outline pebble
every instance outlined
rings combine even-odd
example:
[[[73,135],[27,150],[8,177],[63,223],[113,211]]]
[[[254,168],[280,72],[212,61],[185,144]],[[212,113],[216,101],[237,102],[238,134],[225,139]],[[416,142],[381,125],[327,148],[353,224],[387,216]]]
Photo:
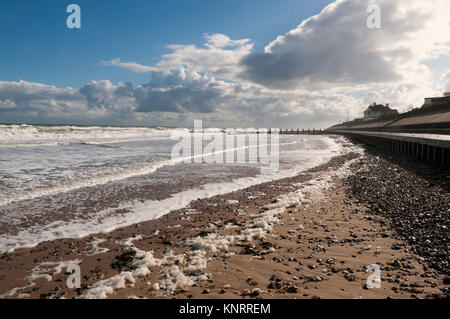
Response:
[[[448,275],[450,274],[450,234],[447,230],[450,226],[450,216],[448,212],[450,205],[450,192],[449,181],[446,177],[448,173],[445,169],[428,165],[419,161],[411,161],[403,156],[376,150],[383,155],[388,156],[389,160],[384,159],[383,156],[372,156],[369,151],[362,162],[355,163],[356,171],[346,179],[345,183],[350,186],[349,192],[353,198],[368,206],[371,211],[386,217],[390,220],[390,227],[394,232],[386,230],[381,233],[382,237],[398,236],[413,247],[412,251],[422,257],[428,266]],[[408,249],[394,243],[392,250]],[[358,171],[362,163],[371,170]]]

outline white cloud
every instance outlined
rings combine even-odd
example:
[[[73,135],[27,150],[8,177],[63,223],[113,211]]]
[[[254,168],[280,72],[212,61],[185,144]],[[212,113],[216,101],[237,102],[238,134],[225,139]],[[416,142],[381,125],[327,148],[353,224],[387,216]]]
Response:
[[[249,83],[226,82],[188,70],[181,70],[168,73],[156,73],[150,83],[133,88],[131,84],[123,83],[114,84],[109,81],[91,81],[78,90],[70,88],[59,88],[31,82],[0,82],[0,100],[17,107],[8,109],[0,108],[0,112],[8,112],[10,118],[17,118],[18,114],[23,118],[39,120],[43,122],[59,119],[83,122],[90,120],[100,123],[111,123],[144,124],[191,126],[194,119],[203,119],[206,125],[221,126],[265,126],[326,127],[343,118],[342,114],[357,115],[361,106],[358,100],[344,93],[335,91],[323,92],[310,92],[303,90],[287,91],[270,89]]]
[[[427,83],[423,82],[419,83],[406,83],[379,88],[376,90],[371,90],[364,96],[363,101],[364,105],[368,105],[374,102],[384,104],[388,103],[391,107],[396,108],[400,111],[406,111],[416,107],[420,107],[424,102],[425,97],[440,95],[440,93],[432,89]]]
[[[312,89],[341,86],[351,86],[365,84],[397,83],[403,81],[413,81],[429,76],[429,70],[422,62],[427,59],[449,52],[450,30],[448,18],[450,14],[448,1],[444,0],[423,1],[419,0],[378,0],[377,3],[381,8],[382,27],[378,29],[369,29],[366,25],[368,0],[338,0],[328,6],[319,14],[304,21],[295,29],[279,37],[265,48],[264,53],[252,53],[243,60],[245,71],[240,75],[245,79],[270,87],[283,88],[308,87]]]
[[[207,42],[206,42],[205,46],[211,49],[215,49],[229,47],[236,47],[240,50],[246,51],[252,48],[252,47],[251,43],[249,39],[234,40],[230,39],[227,35],[226,35],[218,33],[210,35],[205,33],[204,38],[205,38]]]
[[[135,95],[138,106],[136,110],[140,112],[173,112],[183,114],[184,125],[191,125],[194,118],[202,118],[207,125],[232,126],[263,126],[326,127],[339,120],[343,120],[346,115],[357,116],[361,108],[360,101],[342,92],[330,90],[326,92],[311,92],[304,90],[296,90],[292,91],[276,90],[249,83],[226,82],[190,71],[184,70],[182,72],[158,73],[150,83],[136,88]]]
[[[31,82],[21,80],[17,82],[0,81],[0,100],[2,100],[4,105],[6,103],[10,106],[14,105],[16,107],[9,107],[10,111],[20,112],[31,109],[56,109],[78,101],[81,97],[78,90],[70,88],[61,89],[54,86]],[[58,101],[56,105],[54,101]]]
[[[120,111],[124,110],[127,111],[131,110],[134,104],[134,97],[133,86],[129,83],[125,83],[121,82],[116,85],[107,80],[101,81],[92,81],[83,86],[79,91],[83,95],[86,97],[87,105],[90,109],[107,109],[113,111]]]
[[[100,64],[104,66],[115,66],[130,70],[131,71],[139,73],[146,73],[151,72],[158,71],[158,68],[150,66],[142,65],[135,62],[121,62],[120,58],[116,58],[109,61],[102,61]]]
[[[0,112],[2,120],[23,118],[37,120],[44,122],[54,119],[73,121],[95,120],[105,118],[112,120],[119,119],[133,119],[132,113],[135,105],[132,85],[125,83],[113,84],[109,81],[92,81],[88,83],[80,89],[66,88],[58,88],[54,86],[34,82],[22,81],[0,81]]]
[[[207,113],[214,112],[223,93],[219,83],[205,75],[202,76],[195,72],[183,69],[166,73],[160,72],[154,74],[150,83],[137,87],[134,94],[136,99],[137,105],[136,112],[171,112],[182,113],[186,112]]]
[[[13,101],[9,99],[4,99],[6,100],[0,100],[0,109],[12,109],[17,107],[16,103]]]
[[[253,45],[248,39],[236,40],[231,40],[228,36],[221,34],[214,34],[212,35],[205,35],[206,42],[203,47],[198,47],[194,45],[170,45],[167,47],[173,51],[163,56],[161,61],[155,65],[161,70],[171,70],[183,68],[185,67],[196,72],[204,72],[211,76],[232,79],[236,79],[238,75],[242,70],[240,61],[251,52]]]
[[[116,66],[140,73],[153,72],[158,72],[169,73],[175,70],[183,72],[184,68],[197,72],[203,72],[216,77],[233,78],[237,78],[237,74],[242,71],[242,67],[239,62],[252,51],[253,45],[249,39],[233,40],[223,34],[215,34],[211,35],[205,34],[204,36],[205,42],[203,47],[198,47],[194,45],[182,45],[174,44],[166,46],[171,52],[162,56],[161,60],[154,66],[148,66],[139,64],[135,62],[123,62],[118,58],[108,61],[101,62],[101,65],[108,66]]]

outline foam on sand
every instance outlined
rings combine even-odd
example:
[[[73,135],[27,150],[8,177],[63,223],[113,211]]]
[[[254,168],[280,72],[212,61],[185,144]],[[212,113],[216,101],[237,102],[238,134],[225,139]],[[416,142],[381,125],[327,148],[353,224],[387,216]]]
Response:
[[[135,280],[131,272],[127,271],[126,272],[122,272],[108,279],[100,281],[96,283],[87,290],[82,296],[82,298],[87,299],[106,299],[108,295],[113,294],[117,289],[126,288],[126,284],[128,283],[133,287]]]
[[[16,295],[19,292],[31,287],[35,286],[38,279],[44,279],[48,281],[51,281],[55,275],[60,274],[64,268],[68,268],[68,266],[73,265],[78,265],[83,262],[79,258],[74,260],[70,260],[53,262],[43,262],[34,267],[30,272],[30,274],[24,279],[28,281],[28,285],[22,287],[18,287],[11,289],[4,294],[0,295],[0,299],[2,299]],[[25,294],[18,295],[22,298],[26,298],[28,296]]]
[[[86,247],[83,249],[83,253],[84,253],[89,256],[93,256],[99,254],[105,253],[109,251],[109,249],[105,247],[98,246],[106,241],[106,239],[103,239],[94,237],[89,243],[90,245]]]

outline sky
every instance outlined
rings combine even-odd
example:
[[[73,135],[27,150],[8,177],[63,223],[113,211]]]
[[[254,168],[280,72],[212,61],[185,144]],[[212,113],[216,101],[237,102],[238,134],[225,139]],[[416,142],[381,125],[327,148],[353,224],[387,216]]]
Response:
[[[206,0],[126,1],[43,0],[39,1],[1,0],[0,8],[0,123],[84,124],[89,125],[130,125],[191,127],[194,120],[202,119],[205,126],[233,127],[323,128],[350,118],[359,117],[371,102],[387,103],[401,111],[422,105],[424,97],[441,95],[450,88],[450,10],[446,0],[336,0],[282,0],[210,1]],[[81,28],[68,29],[66,7],[73,3],[81,8]],[[380,28],[369,28],[366,22],[373,12],[366,9],[374,3],[379,7]]]

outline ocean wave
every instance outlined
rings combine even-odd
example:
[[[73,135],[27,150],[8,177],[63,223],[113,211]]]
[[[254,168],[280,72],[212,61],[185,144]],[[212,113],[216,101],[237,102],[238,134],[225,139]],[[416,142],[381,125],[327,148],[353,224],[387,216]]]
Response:
[[[13,197],[10,193],[7,198],[0,198],[0,205],[5,205],[13,202],[32,199],[39,197],[57,194],[85,187],[91,187],[138,176],[150,174],[163,167],[175,165],[185,162],[187,160],[193,160],[194,158],[203,157],[203,158],[212,157],[217,154],[235,151],[243,149],[253,148],[256,146],[247,146],[237,147],[205,153],[198,155],[180,157],[172,159],[167,157],[167,158],[148,163],[142,163],[135,165],[119,167],[113,170],[111,168],[97,175],[89,177],[84,176],[80,179],[74,179],[51,187],[39,188],[37,190],[16,192]],[[101,142],[101,144],[93,144],[85,142],[77,142],[77,144],[84,145],[93,145],[97,146],[108,147],[108,145],[101,145],[106,142]],[[297,143],[294,141],[290,141],[282,144],[290,145]]]
[[[164,128],[128,127],[74,126],[51,126],[29,125],[0,125],[0,146],[43,146],[66,145],[72,143],[118,143],[122,141],[126,141],[153,138],[161,138],[170,136],[171,129]]]

